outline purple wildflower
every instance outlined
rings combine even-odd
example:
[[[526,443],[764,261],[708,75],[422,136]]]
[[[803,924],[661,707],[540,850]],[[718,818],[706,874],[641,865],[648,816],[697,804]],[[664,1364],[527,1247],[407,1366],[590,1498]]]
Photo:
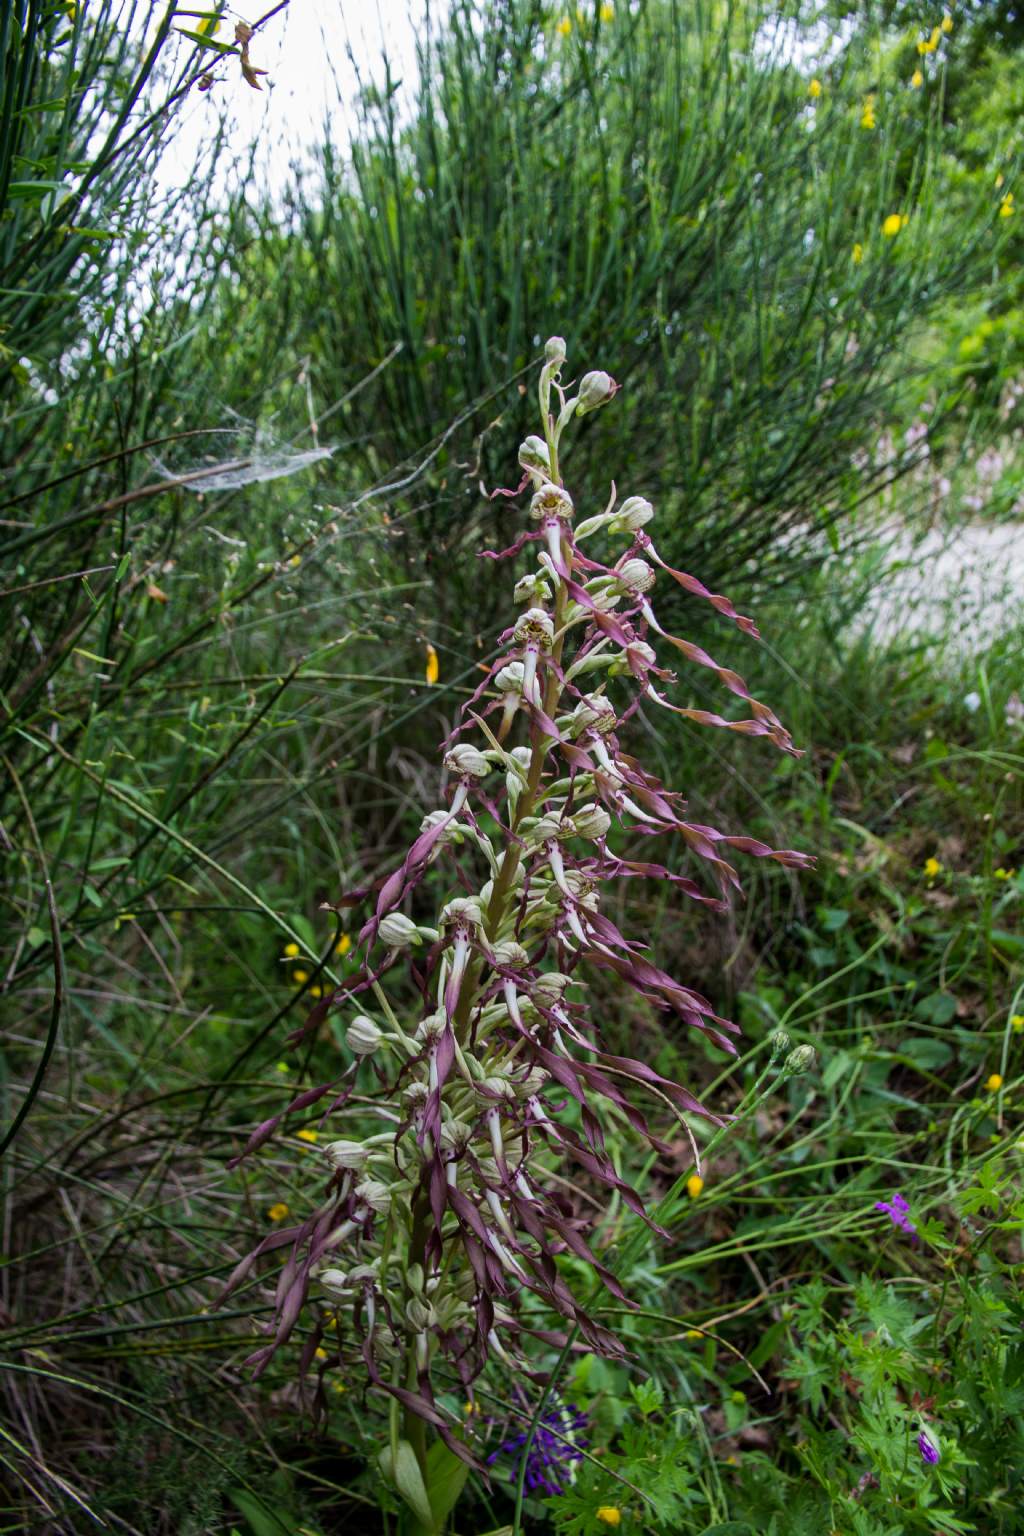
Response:
[[[876,1202],[874,1208],[887,1214],[895,1227],[911,1235],[916,1235],[916,1227],[909,1217],[909,1205],[902,1195],[896,1191],[889,1201]]]
[[[940,1450],[922,1429],[917,1438],[917,1442],[920,1453],[925,1463],[932,1465],[938,1464],[940,1457]]]
[[[526,1459],[525,1487],[544,1496],[558,1496],[565,1492],[565,1485],[574,1482],[575,1464],[583,1460],[582,1448],[589,1443],[577,1433],[588,1427],[588,1416],[573,1403],[556,1407],[545,1414],[538,1425]],[[522,1460],[521,1453],[529,1435],[525,1431],[506,1441],[487,1457],[487,1465],[492,1465],[502,1456],[513,1457],[513,1477],[517,1476]]]

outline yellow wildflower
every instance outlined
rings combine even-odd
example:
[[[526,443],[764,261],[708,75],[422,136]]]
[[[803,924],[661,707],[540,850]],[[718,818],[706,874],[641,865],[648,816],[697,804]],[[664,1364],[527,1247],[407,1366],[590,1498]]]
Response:
[[[702,1177],[696,1174],[692,1174],[686,1181],[686,1187],[687,1193],[690,1199],[696,1199],[702,1192],[704,1185],[704,1181]]]
[[[1024,1014],[1013,1014],[1010,1019],[1010,1024],[1013,1031],[1019,1033],[1024,1031]]]
[[[290,567],[295,568],[301,565],[301,557],[297,554],[289,558],[288,562],[287,562]]]
[[[899,214],[891,214],[883,221],[882,230],[883,235],[887,238],[894,238],[904,226],[906,222],[906,216]]]
[[[1012,216],[1015,211],[1014,206],[1014,196],[1012,192],[1004,195],[1000,202],[999,215],[1002,218],[1008,218]]]
[[[872,93],[865,98],[860,121],[862,128],[871,130],[876,127],[875,111],[874,110],[875,97]]]
[[[290,1065],[286,1062],[280,1062],[276,1064],[276,1071],[283,1074],[288,1074],[291,1070]]]
[[[859,264],[863,261],[864,251],[864,247],[860,242],[856,242],[853,247],[852,252],[852,260],[854,264]]]
[[[317,999],[321,998],[323,994],[323,988],[319,985],[315,985],[309,988],[309,994],[312,998]]]
[[[1004,177],[1002,173],[998,173],[995,179],[995,186],[997,190],[1002,187],[1004,183]]]
[[[696,1329],[689,1329],[684,1332],[684,1337],[690,1339],[702,1339],[704,1336],[700,1330]]]
[[[320,1361],[326,1361],[330,1358],[327,1351],[321,1347],[319,1347],[315,1350],[315,1354],[314,1358]]]
[[[479,1415],[483,1412],[480,1404],[472,1400],[467,1400],[463,1406],[463,1411],[466,1416]]]
[[[563,17],[557,24],[556,31],[560,37],[568,37],[572,29],[572,21],[567,17]]]
[[[331,1383],[331,1390],[335,1393],[339,1395],[343,1394],[346,1390],[346,1386],[343,1382],[336,1380]]]
[[[999,867],[994,872],[994,877],[999,880],[1007,881],[1013,878],[1015,874],[1015,869],[1007,869],[1003,867]]]
[[[269,1221],[276,1223],[281,1221],[288,1217],[289,1213],[289,1207],[284,1202],[278,1202],[270,1207],[267,1213]]]
[[[941,872],[943,865],[933,856],[927,859],[923,867],[924,874],[929,878],[934,878]]]
[[[302,1128],[295,1133],[299,1140],[312,1144],[318,1143],[318,1132],[310,1128]]]
[[[283,953],[286,958],[294,958],[298,956],[300,952],[299,945],[293,941],[285,945]]]
[[[351,947],[351,940],[349,934],[343,934],[336,945],[334,952],[336,956],[343,956],[347,954]]]
[[[614,1506],[605,1505],[599,1507],[596,1513],[596,1518],[601,1522],[611,1527],[616,1527],[620,1525],[621,1521],[621,1512],[618,1507]]]
[[[953,21],[952,16],[947,13],[943,17],[940,26],[942,32],[948,34],[952,32],[953,28]]]
[[[293,972],[293,980],[295,983],[300,985],[306,982],[309,978],[309,973],[300,969],[298,969]]]
[[[600,7],[599,15],[601,22],[606,24],[611,22],[614,18],[614,6],[606,0]]]
[[[984,1085],[987,1092],[994,1093],[998,1092],[1003,1086],[1003,1078],[999,1073],[994,1073],[989,1076]]]
[[[427,642],[426,651],[425,681],[432,686],[439,680],[439,660],[436,650],[432,644]]]
[[[822,86],[820,80],[816,78],[812,78],[808,86],[808,95],[815,100],[819,99],[822,93]]]
[[[920,68],[916,68],[913,73],[910,83],[912,88],[917,89],[923,85],[924,81],[924,77]]]
[[[929,39],[925,40],[919,40],[917,44],[917,50],[920,55],[930,54],[935,52],[941,37],[941,28],[938,26],[932,29]]]

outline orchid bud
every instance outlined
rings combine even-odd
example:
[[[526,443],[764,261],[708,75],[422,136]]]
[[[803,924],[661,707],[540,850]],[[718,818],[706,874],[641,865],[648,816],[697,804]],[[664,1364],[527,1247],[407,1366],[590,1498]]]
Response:
[[[452,818],[451,812],[438,809],[424,817],[420,826],[421,833],[440,827],[439,833],[428,855],[428,862],[433,860],[443,848],[453,845],[462,846],[467,830]]]
[[[541,846],[547,842],[556,840],[567,835],[562,819],[557,814],[547,814],[537,819],[527,834],[528,845],[534,847]]]
[[[561,336],[551,336],[545,344],[545,355],[546,363],[558,367],[566,360],[566,342]]]
[[[483,914],[479,901],[474,898],[454,898],[442,909],[439,926],[443,929],[451,927],[468,927],[479,930],[483,922]]]
[[[570,719],[570,734],[575,738],[590,729],[600,735],[605,735],[614,730],[617,720],[614,707],[606,697],[599,695],[585,695],[576,706]]]
[[[507,1079],[496,1075],[492,1075],[485,1078],[482,1083],[477,1085],[477,1092],[482,1099],[491,1101],[495,1098],[507,1100],[513,1097],[513,1088]]]
[[[609,526],[610,531],[617,532],[623,531],[636,532],[648,523],[654,516],[653,505],[646,499],[639,496],[633,496],[628,498],[614,516]]]
[[[321,1272],[318,1277],[319,1283],[328,1291],[334,1293],[344,1292],[348,1287],[348,1282],[345,1273],[339,1269],[328,1269]]]
[[[604,371],[591,371],[584,375],[580,385],[577,399],[576,414],[581,415],[596,409],[607,403],[613,398],[619,387],[615,380]]]
[[[508,755],[512,762],[507,765],[507,780],[516,781],[522,785],[526,784],[531,761],[531,752],[529,747],[517,746]]]
[[[607,577],[602,576],[591,580],[586,583],[584,589],[587,593],[593,610],[599,612],[611,612],[622,600],[622,592],[612,585]]]
[[[657,665],[657,655],[653,648],[644,641],[637,640],[629,643],[623,651],[614,659],[609,667],[609,676],[620,676],[632,672],[634,666],[638,665],[643,669],[648,669]]]
[[[531,608],[521,615],[515,627],[514,638],[518,644],[538,646],[545,651],[550,650],[554,637],[554,626],[550,615],[541,608]]]
[[[560,972],[544,972],[535,979],[532,990],[538,1005],[550,1008],[560,1003],[568,986],[572,983],[572,978]]]
[[[446,753],[443,760],[446,771],[455,776],[482,779],[490,772],[490,765],[484,754],[476,748],[468,744],[460,743]]]
[[[647,591],[654,585],[656,577],[654,570],[646,561],[638,558],[632,558],[616,569],[616,576],[621,585],[629,592],[639,594]]]
[[[594,881],[580,870],[569,869],[565,871],[565,882],[573,897],[579,900],[583,900],[594,892]]]
[[[386,1214],[390,1209],[392,1197],[388,1186],[377,1180],[367,1179],[360,1183],[355,1190],[355,1196],[361,1200],[377,1214]]]
[[[415,1038],[420,1041],[431,1042],[437,1041],[445,1031],[447,1027],[447,1016],[444,1008],[439,1008],[420,1021],[415,1033]]]
[[[422,1332],[433,1322],[433,1309],[422,1301],[414,1297],[408,1303],[405,1310],[406,1319],[411,1327],[417,1332]]]
[[[492,946],[492,959],[495,965],[505,968],[517,970],[525,970],[529,964],[529,956],[527,950],[519,943],[513,940],[506,940]]]
[[[350,1272],[348,1279],[350,1286],[372,1284],[376,1283],[378,1276],[380,1262],[378,1257],[372,1263],[356,1265]]]
[[[520,446],[518,453],[518,459],[521,466],[528,471],[533,473],[542,472],[550,475],[550,460],[548,448],[545,439],[532,435],[527,437]]]
[[[382,1032],[374,1021],[365,1015],[359,1015],[352,1022],[346,1031],[345,1039],[348,1046],[357,1056],[371,1055],[378,1049],[383,1039]]]
[[[341,1139],[325,1145],[322,1150],[324,1156],[336,1169],[357,1170],[363,1167],[369,1155],[369,1150],[361,1143],[356,1141]]]
[[[575,811],[572,818],[577,834],[588,839],[596,840],[606,836],[611,826],[611,816],[602,806],[592,803]]]
[[[498,691],[504,693],[521,693],[523,684],[524,670],[523,661],[515,660],[502,667],[495,676],[494,683]]]
[[[528,603],[532,606],[551,601],[552,595],[552,590],[547,580],[537,571],[524,576],[517,581],[513,594],[514,601],[518,604]]]
[[[816,1061],[816,1052],[813,1046],[806,1044],[794,1048],[784,1060],[784,1070],[789,1075],[800,1075],[812,1070]]]
[[[408,949],[419,945],[424,941],[416,925],[403,914],[395,912],[387,915],[381,920],[378,930],[378,936],[387,947],[393,949]]]
[[[565,489],[549,482],[542,485],[532,497],[529,510],[531,519],[538,522],[551,516],[563,521],[571,520],[574,510],[573,500]]]
[[[469,1144],[472,1139],[472,1128],[464,1122],[453,1119],[442,1124],[440,1135],[440,1143],[446,1149],[461,1154]]]
[[[769,1042],[771,1049],[771,1056],[773,1060],[789,1051],[791,1044],[791,1038],[785,1030],[776,1029],[769,1038]]]

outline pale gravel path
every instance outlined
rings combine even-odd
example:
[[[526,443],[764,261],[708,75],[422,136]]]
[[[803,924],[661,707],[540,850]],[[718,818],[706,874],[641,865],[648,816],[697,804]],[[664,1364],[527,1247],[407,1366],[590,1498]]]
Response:
[[[1024,623],[1024,524],[993,525],[974,522],[954,532],[932,531],[914,540],[909,535],[897,535],[892,544],[891,563],[900,566],[888,576],[878,602],[865,610],[880,638],[888,638],[900,632],[946,634],[956,652],[962,653]],[[1022,682],[1024,686],[1024,653],[1021,658]]]

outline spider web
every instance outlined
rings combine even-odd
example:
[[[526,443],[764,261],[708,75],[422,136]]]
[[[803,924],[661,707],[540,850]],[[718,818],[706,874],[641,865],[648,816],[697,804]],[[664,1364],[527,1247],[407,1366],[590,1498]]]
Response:
[[[198,433],[191,433],[169,454],[152,460],[155,470],[168,481],[181,484],[183,488],[197,494],[232,490],[293,475],[333,455],[333,447],[319,447],[297,452],[267,431],[240,420],[238,425],[211,429]]]

